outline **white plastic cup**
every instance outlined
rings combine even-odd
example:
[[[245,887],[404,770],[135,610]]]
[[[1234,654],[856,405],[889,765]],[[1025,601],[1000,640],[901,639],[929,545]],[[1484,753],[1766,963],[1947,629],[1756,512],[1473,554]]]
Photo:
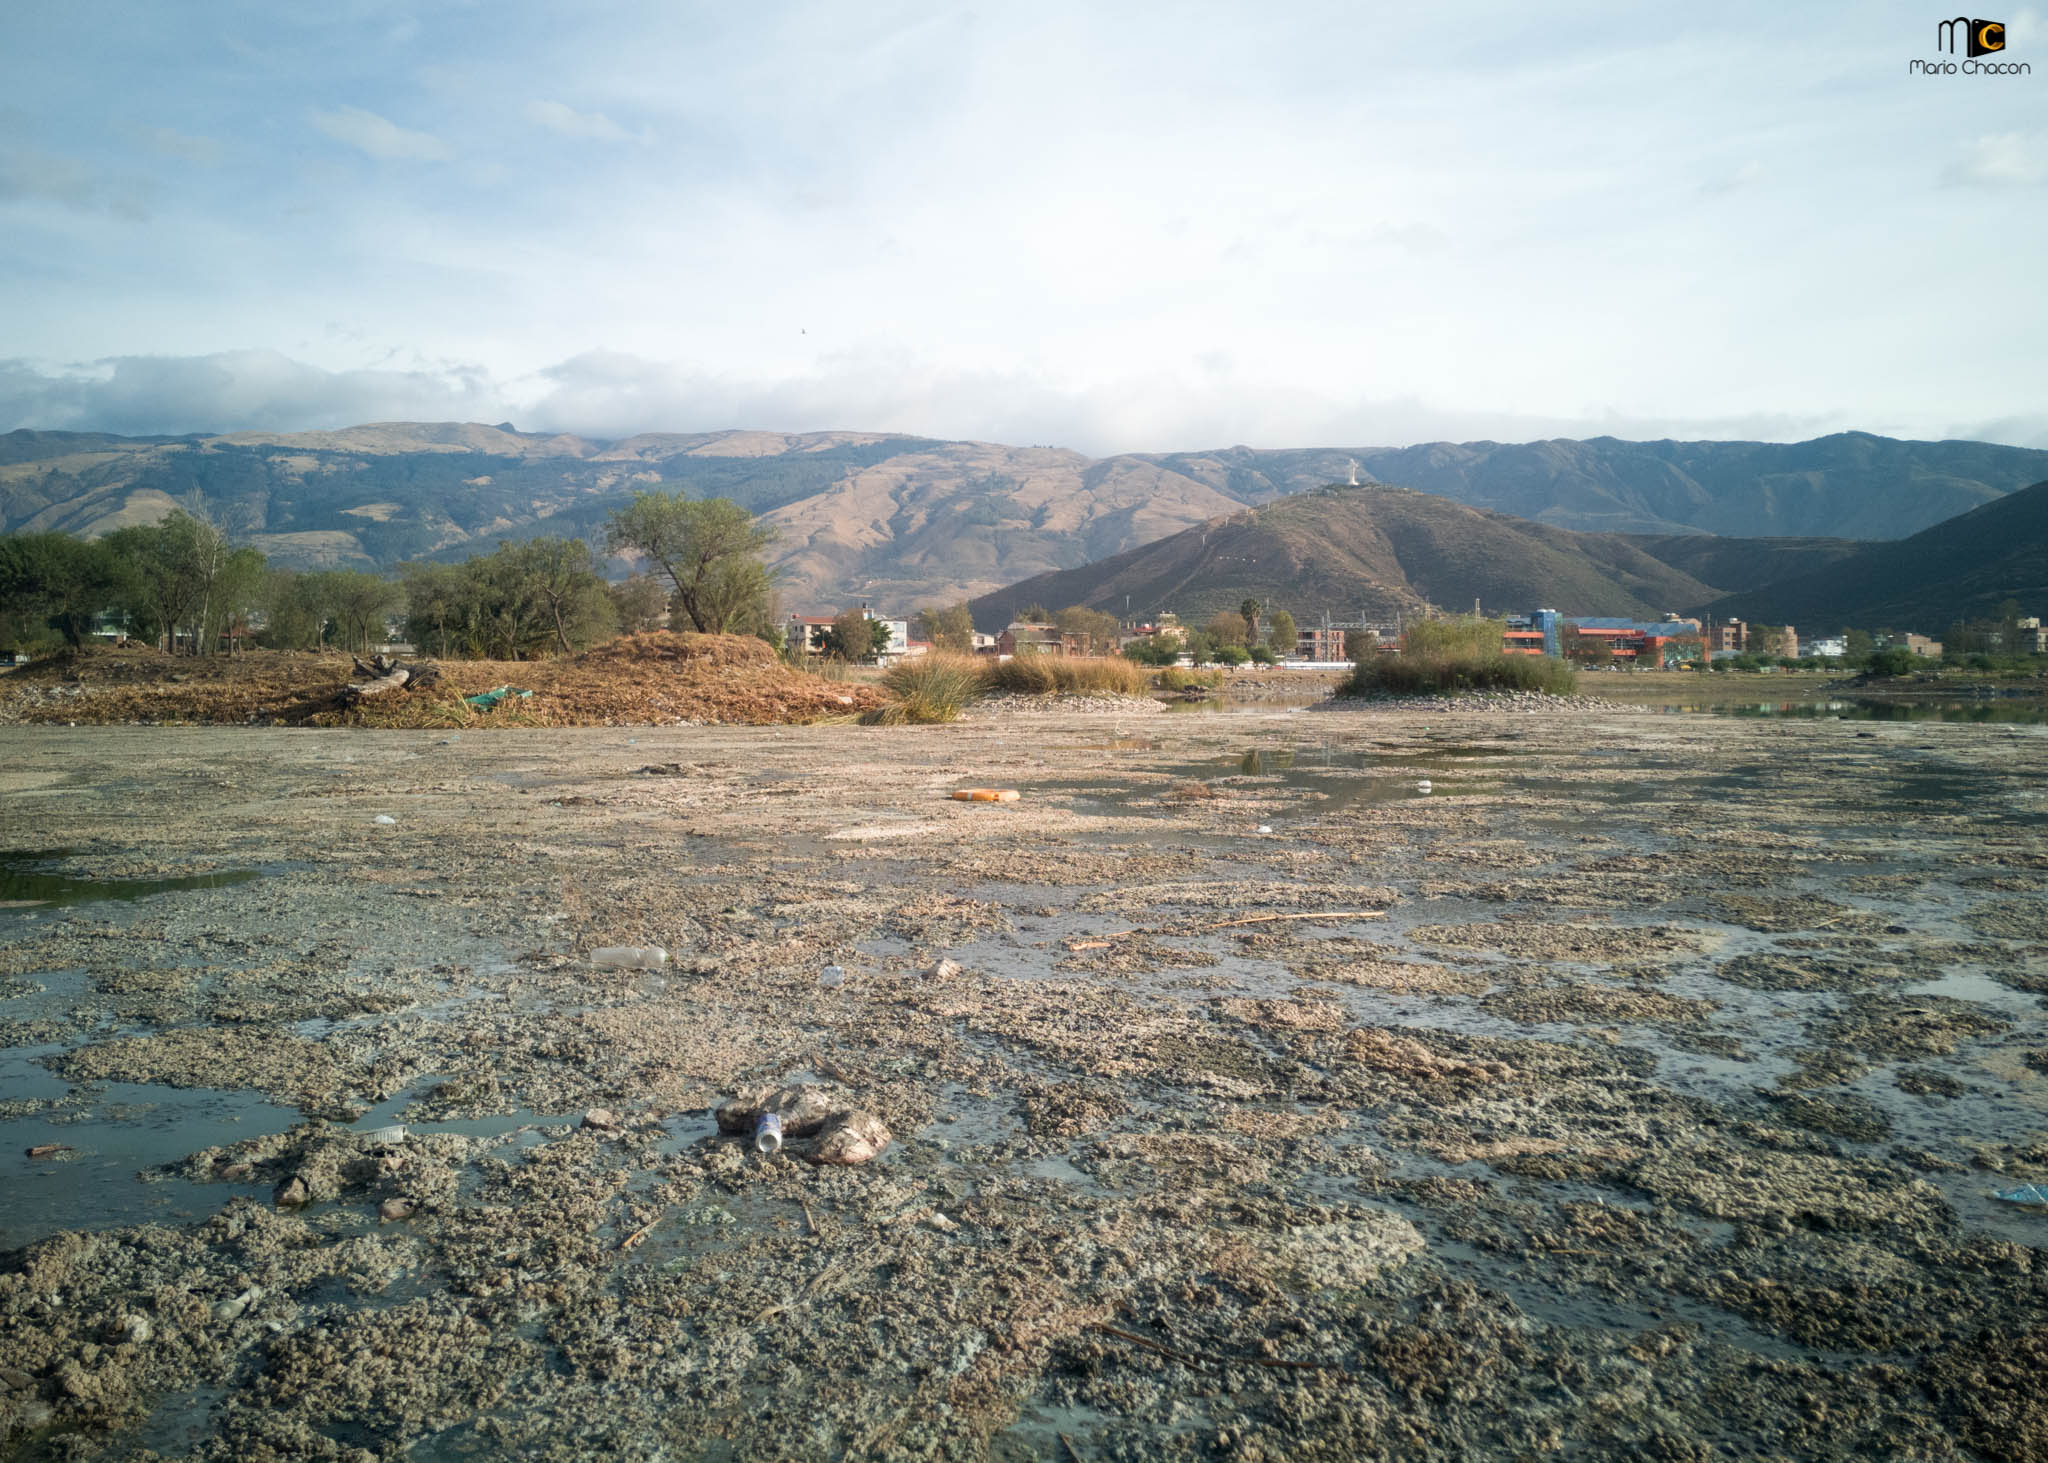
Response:
[[[757,1119],[754,1135],[754,1145],[757,1152],[767,1155],[777,1152],[783,1144],[782,1123],[779,1114],[764,1111]]]

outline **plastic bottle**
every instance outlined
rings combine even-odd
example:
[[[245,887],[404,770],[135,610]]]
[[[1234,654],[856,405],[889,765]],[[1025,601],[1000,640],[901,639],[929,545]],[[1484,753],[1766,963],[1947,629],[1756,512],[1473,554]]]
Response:
[[[667,963],[667,952],[661,947],[644,947],[616,946],[598,948],[590,952],[589,959],[592,964],[603,967],[646,969],[659,969]]]
[[[844,968],[836,964],[824,966],[820,976],[820,985],[828,988],[836,988],[844,984],[846,973]]]
[[[762,1112],[755,1123],[754,1144],[756,1151],[764,1155],[776,1153],[783,1144],[781,1117],[772,1112]]]

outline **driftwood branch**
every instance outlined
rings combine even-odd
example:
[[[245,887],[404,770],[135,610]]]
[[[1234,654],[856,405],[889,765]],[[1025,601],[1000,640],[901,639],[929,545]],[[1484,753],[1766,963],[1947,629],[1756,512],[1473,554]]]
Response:
[[[408,665],[381,654],[368,663],[359,658],[354,658],[354,668],[360,679],[347,685],[343,695],[344,703],[352,705],[367,699],[399,690],[425,689],[439,681],[439,667],[430,662]]]

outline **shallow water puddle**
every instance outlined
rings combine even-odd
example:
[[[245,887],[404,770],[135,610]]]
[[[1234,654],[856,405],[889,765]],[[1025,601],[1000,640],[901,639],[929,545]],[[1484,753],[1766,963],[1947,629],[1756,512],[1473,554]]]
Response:
[[[72,849],[0,853],[0,910],[44,906],[67,906],[100,901],[131,901],[165,893],[236,886],[263,876],[259,869],[237,869],[161,879],[103,879],[60,872],[50,866],[78,856]]]

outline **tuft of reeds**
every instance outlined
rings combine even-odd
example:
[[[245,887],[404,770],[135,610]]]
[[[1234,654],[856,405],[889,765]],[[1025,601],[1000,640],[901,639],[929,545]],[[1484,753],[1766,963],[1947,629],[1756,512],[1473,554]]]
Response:
[[[888,701],[861,717],[864,725],[928,724],[956,720],[964,708],[981,694],[982,667],[973,657],[934,653],[899,661],[884,672],[880,684]]]
[[[981,677],[984,692],[1038,695],[1061,694],[1100,694],[1145,695],[1150,685],[1146,669],[1120,657],[1071,657],[1048,655],[1020,655],[1006,661],[985,663]]]

